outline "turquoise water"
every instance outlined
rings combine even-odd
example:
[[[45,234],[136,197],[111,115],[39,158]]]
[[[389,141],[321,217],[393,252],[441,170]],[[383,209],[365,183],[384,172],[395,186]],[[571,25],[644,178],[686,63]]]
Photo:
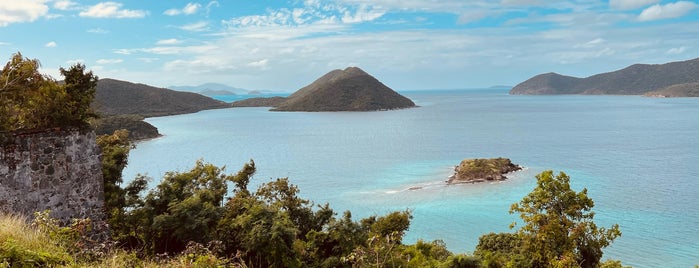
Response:
[[[277,177],[287,177],[301,188],[301,195],[318,203],[328,202],[338,212],[351,209],[355,219],[396,210],[412,209],[414,217],[405,241],[443,239],[453,252],[472,252],[481,234],[506,231],[517,216],[508,214],[509,206],[531,191],[535,184],[534,175],[548,169],[567,172],[576,190],[588,188],[590,197],[595,201],[596,222],[601,226],[620,225],[623,234],[605,253],[605,258],[619,259],[635,267],[692,267],[699,262],[699,160],[699,99],[666,99],[631,96],[511,96],[501,90],[456,90],[440,91],[403,92],[421,107],[412,109],[380,112],[332,112],[328,113],[270,112],[265,108],[240,108],[204,111],[200,113],[147,119],[166,136],[141,143],[132,151],[125,174],[127,180],[142,172],[158,180],[167,170],[187,171],[198,158],[217,165],[226,165],[228,173],[234,173],[247,161],[254,159],[258,168],[254,183],[261,183]],[[513,175],[510,180],[491,184],[446,186],[444,182],[454,168],[463,158],[507,157],[528,168]],[[418,190],[407,190],[412,187],[423,187]]]

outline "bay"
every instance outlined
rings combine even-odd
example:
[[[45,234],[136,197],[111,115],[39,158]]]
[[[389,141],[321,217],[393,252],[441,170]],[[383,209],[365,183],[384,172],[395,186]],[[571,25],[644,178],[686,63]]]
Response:
[[[535,185],[535,175],[545,170],[563,171],[570,175],[573,189],[587,188],[595,203],[596,221],[600,227],[618,223],[623,234],[605,252],[604,258],[620,259],[626,265],[637,267],[691,267],[699,263],[699,197],[696,193],[699,185],[699,98],[664,99],[633,96],[511,96],[505,90],[478,90],[434,90],[402,92],[421,107],[396,111],[307,113],[301,112],[269,112],[267,108],[236,108],[204,111],[199,113],[146,119],[163,133],[163,137],[139,143],[131,153],[124,175],[127,181],[140,173],[154,177],[154,186],[166,171],[188,171],[198,159],[226,167],[227,173],[235,173],[246,162],[253,158],[258,169],[252,186],[280,177],[287,177],[300,188],[302,196],[319,204],[327,203],[339,213],[350,209],[355,220],[372,215],[381,215],[396,210],[410,209],[414,216],[405,241],[442,239],[453,252],[472,252],[481,234],[510,231],[508,225],[519,218],[508,213],[509,207],[531,191]],[[462,158],[506,157],[527,168],[514,174],[507,181],[487,184],[446,186],[444,182]]]

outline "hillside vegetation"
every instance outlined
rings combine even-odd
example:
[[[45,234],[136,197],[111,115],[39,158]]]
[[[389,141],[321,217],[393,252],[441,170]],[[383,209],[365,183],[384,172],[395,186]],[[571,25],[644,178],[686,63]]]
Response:
[[[275,107],[286,101],[285,97],[274,96],[276,97],[268,97],[250,98],[233,102],[231,105],[233,107]]]
[[[535,95],[554,94],[603,94],[626,95],[641,95],[652,91],[661,90],[676,85],[695,83],[699,83],[699,58],[691,60],[652,65],[646,64],[636,64],[617,71],[599,74],[584,78],[579,78],[552,73],[540,74],[517,85],[511,90],[509,94],[531,94]],[[676,90],[672,96],[681,97],[689,96],[687,90]]]
[[[684,84],[679,84],[670,86],[659,90],[648,92],[643,95],[653,97],[699,97],[699,83],[686,83]]]
[[[183,92],[112,79],[102,79],[98,81],[97,86],[94,106],[97,111],[106,116],[132,114],[147,117],[163,116],[197,112],[201,110],[230,107],[225,103],[196,93],[188,92]]]

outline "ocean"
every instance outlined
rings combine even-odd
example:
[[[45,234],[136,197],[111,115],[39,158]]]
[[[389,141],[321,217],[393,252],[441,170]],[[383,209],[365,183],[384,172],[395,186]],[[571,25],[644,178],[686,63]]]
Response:
[[[508,213],[510,205],[517,202],[534,188],[536,174],[549,169],[567,173],[575,190],[588,189],[588,194],[595,202],[595,221],[600,228],[619,223],[622,234],[605,252],[604,259],[614,258],[634,267],[692,267],[699,262],[699,98],[649,98],[637,96],[532,96],[508,95],[506,90],[487,89],[433,90],[400,92],[417,103],[418,108],[376,112],[271,112],[266,108],[237,108],[203,111],[198,113],[146,119],[160,130],[164,137],[138,143],[130,155],[124,177],[127,182],[139,173],[153,177],[154,186],[167,171],[188,171],[198,159],[225,167],[227,173],[234,173],[252,158],[258,168],[250,188],[275,178],[286,177],[301,190],[300,195],[319,204],[328,203],[339,214],[350,209],[355,220],[372,215],[382,215],[395,210],[411,210],[414,218],[404,241],[411,244],[420,239],[429,241],[441,238],[454,253],[472,253],[480,236],[487,233],[512,231],[507,227],[519,217]],[[502,182],[447,186],[445,181],[459,162],[466,158],[487,158],[506,157],[526,168]]]

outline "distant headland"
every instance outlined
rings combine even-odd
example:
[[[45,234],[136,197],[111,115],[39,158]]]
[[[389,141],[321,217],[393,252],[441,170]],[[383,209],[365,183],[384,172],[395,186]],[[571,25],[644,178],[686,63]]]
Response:
[[[620,70],[599,74],[584,78],[580,78],[551,73],[541,74],[531,78],[517,85],[509,92],[512,94],[545,95],[563,94],[610,95],[639,95],[669,97],[699,97],[699,62],[699,58],[691,60],[674,62],[662,64],[635,64]]]

